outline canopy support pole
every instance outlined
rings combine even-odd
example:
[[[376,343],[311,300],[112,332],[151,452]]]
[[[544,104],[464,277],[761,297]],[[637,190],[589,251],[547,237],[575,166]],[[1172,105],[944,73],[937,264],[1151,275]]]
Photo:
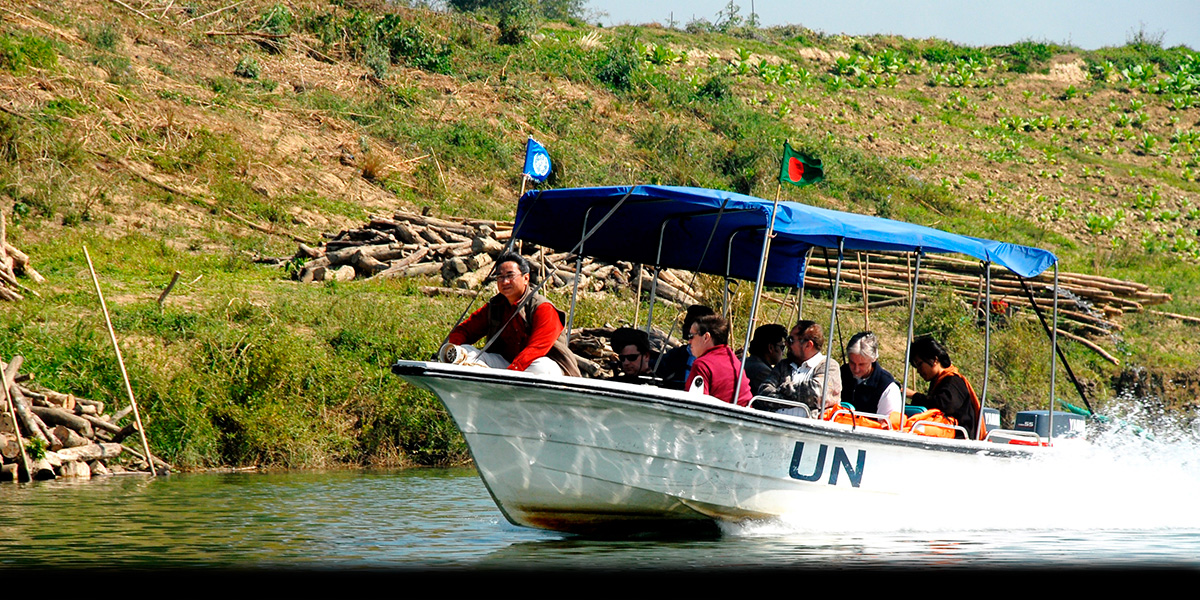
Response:
[[[573,329],[573,321],[577,304],[577,297],[582,268],[582,259],[587,231],[587,225],[593,205],[585,211],[581,241],[579,245],[575,268],[575,276],[573,282],[573,287],[568,321],[566,331],[568,348],[569,346],[571,333]]]
[[[778,197],[773,207],[767,233],[764,238],[757,279],[744,341],[742,354],[740,359],[743,366],[739,369],[734,391],[733,403],[737,405],[741,384],[746,376],[744,366],[757,316],[757,311],[764,283],[769,254],[771,239],[774,231],[775,217],[779,202]],[[730,250],[732,247],[732,235],[729,244]]]
[[[820,406],[818,411],[823,411],[825,398],[828,390],[828,384],[829,380],[828,375],[830,366],[832,350],[833,338],[831,334],[835,324],[838,297],[840,285],[840,277],[844,256],[844,236],[838,239],[838,259],[833,289],[833,295],[831,307],[830,324],[829,334],[827,334],[827,349],[820,401]]]
[[[1051,365],[1048,415],[1049,417],[1048,444],[1052,445],[1054,430],[1054,408],[1056,380],[1056,354],[1058,353],[1057,338],[1059,285],[1059,266],[1056,260],[1054,266],[1054,288],[1053,311],[1051,333],[1051,352],[1050,357]]]
[[[984,424],[983,409],[986,405],[990,370],[991,315],[991,263],[990,261],[982,263],[985,271],[985,349],[982,393],[980,397],[980,411],[977,417],[977,429],[975,433],[975,440],[983,439]]]
[[[912,283],[912,288],[910,298],[910,310],[905,357],[904,375],[903,379],[904,385],[904,393],[907,394],[910,370],[911,370],[911,348],[913,340],[915,317],[915,306],[916,302],[920,268],[923,252],[921,248],[917,248],[916,253],[916,263],[913,274]],[[905,418],[904,412],[901,410],[901,429],[903,429]]]
[[[662,249],[665,236],[665,230],[669,221],[664,220],[660,227],[660,235],[656,254],[655,267],[655,276],[651,284],[647,323],[646,326],[646,334],[650,334],[652,325],[654,304],[656,297],[656,293],[659,277],[662,267],[660,266],[662,261]]]

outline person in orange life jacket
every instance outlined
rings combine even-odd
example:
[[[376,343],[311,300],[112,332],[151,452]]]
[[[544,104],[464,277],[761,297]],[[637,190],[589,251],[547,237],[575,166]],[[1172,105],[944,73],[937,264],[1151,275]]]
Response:
[[[878,364],[878,338],[871,332],[859,332],[851,338],[846,349],[846,362],[841,368],[841,378],[843,385],[842,401],[852,404],[856,411],[886,415],[903,410],[904,402],[899,386],[892,375]]]
[[[955,419],[959,425],[967,430],[969,439],[975,439],[977,421],[980,409],[980,403],[971,385],[952,363],[947,351],[940,343],[927,335],[914,340],[910,347],[910,363],[921,378],[931,383],[928,392],[923,394],[910,389],[904,390],[911,404],[923,406],[929,409],[939,409],[947,416]]]
[[[729,330],[729,323],[719,315],[705,315],[695,320],[691,325],[687,339],[693,355],[697,357],[686,379],[690,391],[704,393],[730,403],[734,402],[734,390],[739,389],[736,400],[738,405],[747,406],[753,397],[746,377],[742,376],[739,388],[738,381],[742,368],[741,363],[727,345]]]
[[[565,327],[566,316],[542,296],[533,293],[530,264],[522,255],[506,251],[498,257],[495,274],[498,292],[490,301],[453,329],[439,355],[446,362],[477,362],[495,368],[503,368],[539,374],[581,376],[574,356],[567,346]],[[464,344],[471,344],[486,336],[489,341],[485,352]]]

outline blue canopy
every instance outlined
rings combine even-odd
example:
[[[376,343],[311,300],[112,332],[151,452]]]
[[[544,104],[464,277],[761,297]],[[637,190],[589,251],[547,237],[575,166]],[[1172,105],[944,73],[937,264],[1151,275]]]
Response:
[[[751,281],[756,281],[765,232],[770,223],[773,202],[732,192],[699,188],[662,186],[619,186],[530,191],[520,198],[514,233],[517,238],[561,251],[574,250],[586,233],[596,229],[577,251],[609,262],[619,260],[701,272]],[[1058,261],[1053,254],[1045,250],[960,235],[883,218],[825,209],[793,202],[780,202],[766,272],[766,284],[795,287],[803,283],[803,258],[810,247],[836,248],[842,239],[846,250],[961,253],[1002,266],[1023,277],[1033,277]]]

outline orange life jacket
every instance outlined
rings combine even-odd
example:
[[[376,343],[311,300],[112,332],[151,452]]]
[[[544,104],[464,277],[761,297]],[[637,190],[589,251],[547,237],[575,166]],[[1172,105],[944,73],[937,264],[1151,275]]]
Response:
[[[891,420],[894,429],[901,430],[905,432],[931,437],[956,438],[956,430],[944,427],[920,427],[917,431],[913,431],[913,426],[922,421],[938,423],[954,426],[959,425],[956,419],[946,415],[939,409],[931,409],[907,418],[902,429],[900,425],[898,413],[893,412]]]
[[[823,412],[821,419],[838,423],[876,429],[886,429],[886,425],[874,418],[857,414],[844,405],[836,407],[830,407]]]

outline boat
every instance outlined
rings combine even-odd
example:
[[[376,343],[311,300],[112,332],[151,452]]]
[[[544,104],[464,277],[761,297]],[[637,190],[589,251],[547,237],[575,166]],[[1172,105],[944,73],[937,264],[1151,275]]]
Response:
[[[593,535],[712,527],[718,523],[778,517],[805,506],[830,506],[829,502],[893,502],[917,467],[946,482],[994,462],[1026,459],[1048,451],[1049,438],[1011,430],[983,440],[939,438],[765,411],[729,403],[704,395],[656,387],[573,377],[539,377],[520,372],[401,359],[391,368],[398,376],[437,395],[464,437],[483,481],[503,515],[514,525]],[[600,259],[692,270],[756,283],[754,314],[764,285],[803,288],[806,258],[813,247],[837,250],[840,267],[845,251],[911,252],[919,262],[926,253],[960,253],[1028,278],[1054,267],[1057,290],[1057,257],[1045,250],[960,235],[886,219],[708,189],[665,186],[621,186],[530,191],[519,199],[513,238]],[[834,285],[832,319],[836,316],[838,288]],[[745,347],[755,323],[751,316]],[[986,401],[986,366],[982,398]]]

